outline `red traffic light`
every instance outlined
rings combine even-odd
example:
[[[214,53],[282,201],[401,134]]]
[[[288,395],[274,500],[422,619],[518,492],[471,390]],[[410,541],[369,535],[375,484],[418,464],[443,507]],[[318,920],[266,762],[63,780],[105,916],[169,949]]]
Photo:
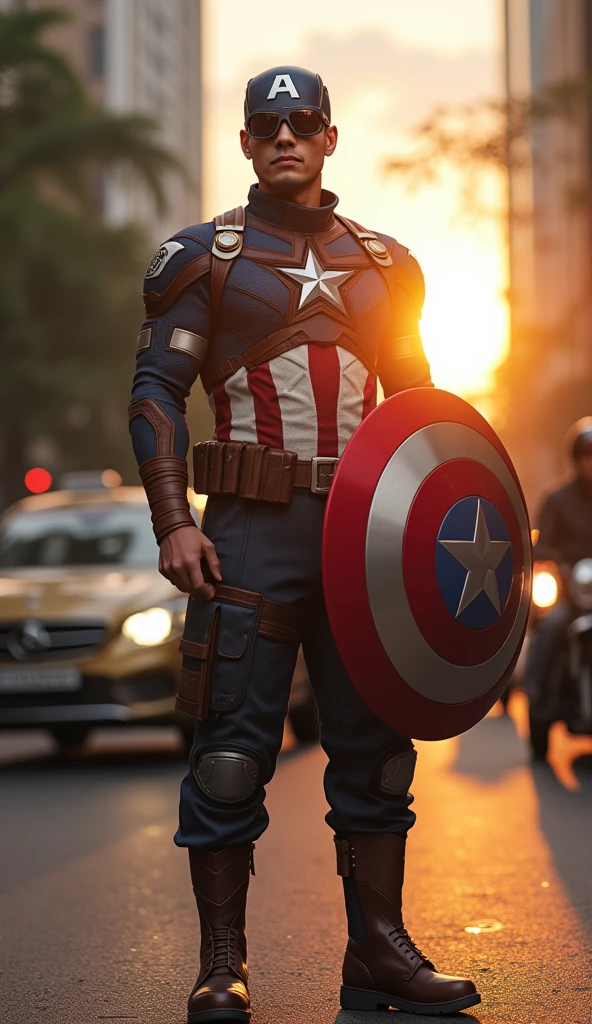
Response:
[[[52,483],[52,475],[46,470],[40,467],[36,467],[29,470],[26,474],[24,480],[25,485],[30,492],[37,494],[42,493],[48,490]]]

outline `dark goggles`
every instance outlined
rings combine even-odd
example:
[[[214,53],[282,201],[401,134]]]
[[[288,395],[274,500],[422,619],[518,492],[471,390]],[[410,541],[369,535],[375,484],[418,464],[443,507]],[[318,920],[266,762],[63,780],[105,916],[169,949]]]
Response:
[[[304,108],[279,111],[265,111],[251,114],[247,119],[246,126],[249,135],[255,139],[268,139],[273,137],[280,129],[282,123],[287,122],[294,135],[301,136],[314,136],[331,123],[325,114],[315,109]]]

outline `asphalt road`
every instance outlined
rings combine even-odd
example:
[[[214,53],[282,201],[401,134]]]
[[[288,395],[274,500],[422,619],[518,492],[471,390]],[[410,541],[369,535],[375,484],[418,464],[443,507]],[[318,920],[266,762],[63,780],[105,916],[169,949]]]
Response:
[[[184,766],[173,733],[99,734],[85,753],[60,759],[43,735],[0,735],[0,1020],[9,1024],[93,1024],[98,1021],[136,1021],[142,1024],[181,1024],[197,961],[198,936],[184,853],[172,847],[178,788]],[[459,740],[421,745],[415,788],[418,823],[409,841],[406,912],[408,930],[444,971],[469,973],[481,989],[483,1005],[453,1019],[494,1024],[590,1024],[592,999],[592,741],[572,739],[555,726],[550,765],[530,767],[523,738],[523,708],[518,698],[511,718],[491,717]],[[324,757],[319,748],[287,749],[267,797],[273,825],[258,845],[249,908],[249,926],[254,1024],[378,1024],[386,1015],[338,1011],[339,972],[345,936],[340,883],[335,873],[332,837],[323,820],[325,808],[321,785]],[[425,1024],[435,1018],[398,1014],[401,1023]]]

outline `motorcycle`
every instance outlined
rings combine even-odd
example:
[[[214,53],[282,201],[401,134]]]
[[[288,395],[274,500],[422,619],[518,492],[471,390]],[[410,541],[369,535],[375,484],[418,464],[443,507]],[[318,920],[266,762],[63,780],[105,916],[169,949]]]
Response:
[[[584,558],[572,567],[563,569],[551,562],[536,562],[534,568],[532,610],[532,629],[536,643],[536,631],[545,616],[555,610],[566,615],[562,638],[544,682],[535,680],[529,687],[529,724],[532,755],[537,760],[544,760],[547,753],[550,726],[557,721],[563,721],[570,733],[577,735],[592,735],[592,558]]]

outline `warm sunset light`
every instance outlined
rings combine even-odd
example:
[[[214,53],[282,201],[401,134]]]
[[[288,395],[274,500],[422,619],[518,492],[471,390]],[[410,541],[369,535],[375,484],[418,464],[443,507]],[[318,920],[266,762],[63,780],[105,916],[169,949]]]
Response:
[[[498,96],[501,88],[500,26],[494,6],[461,2],[452,34],[448,13],[433,2],[427,19],[407,4],[395,2],[373,4],[370,8],[349,2],[327,2],[321,9],[309,2],[302,3],[297,26],[291,26],[289,38],[267,1],[262,7],[268,14],[265,37],[247,47],[249,10],[231,0],[222,0],[206,10],[206,31],[212,44],[206,49],[206,72],[211,100],[206,109],[206,215],[234,206],[252,182],[252,168],[238,152],[238,130],[241,124],[243,90],[247,77],[280,60],[317,68],[330,88],[334,118],[340,133],[337,151],[325,168],[324,182],[340,196],[340,211],[372,229],[384,230],[412,249],[423,269],[427,288],[422,331],[435,385],[471,398],[494,394],[493,372],[507,353],[508,320],[504,292],[507,286],[505,245],[501,224],[493,220],[462,220],[458,180],[453,175],[415,191],[383,172],[385,159],[409,145],[408,131],[441,103],[461,103],[483,96]],[[236,37],[243,59],[229,64],[225,56],[229,43]],[[348,69],[352,60],[357,70],[353,78]]]
[[[484,251],[488,233],[475,230],[473,261],[466,246],[455,246],[454,235],[450,244],[450,259],[446,260],[443,253],[436,253],[426,269],[427,283],[426,303],[422,323],[422,333],[427,354],[431,364],[434,382],[440,387],[461,394],[489,393],[493,386],[492,374],[506,354],[508,341],[508,315],[507,306],[500,293],[498,270],[503,255],[499,242],[496,250]],[[457,270],[462,265],[462,274]]]

